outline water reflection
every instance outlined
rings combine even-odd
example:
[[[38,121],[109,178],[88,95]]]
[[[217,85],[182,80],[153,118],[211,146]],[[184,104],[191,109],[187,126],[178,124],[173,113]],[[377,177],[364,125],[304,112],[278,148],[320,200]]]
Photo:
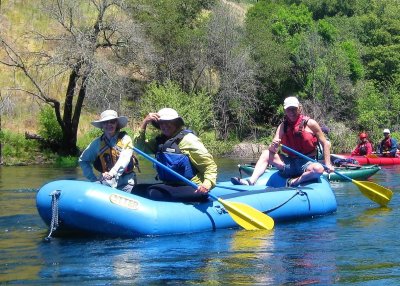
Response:
[[[392,215],[392,208],[388,207],[376,207],[374,208],[370,208],[363,210],[359,210],[354,212],[354,216],[349,217],[345,219],[341,219],[340,222],[342,226],[350,225],[354,226],[355,225],[359,225],[363,227],[368,227],[375,224],[382,222],[383,222],[388,218],[384,218]]]
[[[229,266],[234,270],[232,272],[236,274],[232,282],[238,281],[239,283],[255,285],[253,284],[270,285],[274,283],[274,276],[271,274],[269,262],[275,250],[274,243],[274,231],[263,230],[261,231],[252,231],[240,230],[233,234],[230,244],[230,248],[229,252],[233,254],[228,260],[232,262]]]
[[[209,284],[217,283],[217,281],[223,281],[223,284],[230,285],[240,284],[247,285],[270,285],[273,279],[270,274],[268,260],[274,251],[273,240],[273,231],[255,231],[237,230],[235,231],[230,231],[224,235],[224,239],[219,238],[220,243],[210,244],[206,247],[212,247],[212,250],[216,255],[205,257],[202,258],[203,266],[197,270],[201,275],[201,280]]]
[[[1,216],[1,223],[0,227],[1,231],[0,236],[0,274],[0,283],[19,280],[24,281],[34,280],[38,278],[38,274],[41,267],[40,263],[41,259],[37,247],[37,242],[41,240],[44,234],[44,232],[38,228],[33,220],[26,216],[19,216],[6,223]]]
[[[387,208],[380,208],[369,200],[351,183],[332,184],[338,201],[338,212],[332,215],[303,221],[278,224],[272,232],[255,232],[233,229],[184,235],[130,239],[57,238],[48,243],[42,242],[48,231],[37,213],[35,203],[36,189],[48,180],[75,178],[82,178],[80,168],[62,169],[32,166],[28,167],[0,167],[0,284],[77,285],[81,284],[100,285],[125,284],[129,285],[170,284],[204,284],[291,285],[378,284],[397,285],[400,280],[400,258],[397,251],[400,247],[398,237],[397,222],[400,215],[400,198],[398,194],[400,186],[400,166],[385,167],[370,180],[393,190],[394,196]],[[218,179],[226,180],[237,173],[237,161],[225,159],[217,162],[221,173]],[[139,179],[146,181],[154,180],[154,169],[144,161]]]
[[[80,168],[60,168],[48,166],[4,166],[0,168],[0,190],[9,190],[32,189],[36,189],[38,188],[47,182],[54,180],[67,179],[75,179],[82,178],[82,174]]]

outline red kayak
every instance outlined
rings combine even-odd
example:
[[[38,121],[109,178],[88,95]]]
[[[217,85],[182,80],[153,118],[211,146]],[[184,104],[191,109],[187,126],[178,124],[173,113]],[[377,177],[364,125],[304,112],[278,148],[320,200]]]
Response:
[[[374,154],[369,155],[365,156],[350,156],[350,154],[341,154],[343,155],[338,155],[336,156],[348,159],[350,158],[355,160],[361,165],[371,164],[378,165],[395,165],[400,164],[400,157],[390,158],[392,157],[380,157]]]

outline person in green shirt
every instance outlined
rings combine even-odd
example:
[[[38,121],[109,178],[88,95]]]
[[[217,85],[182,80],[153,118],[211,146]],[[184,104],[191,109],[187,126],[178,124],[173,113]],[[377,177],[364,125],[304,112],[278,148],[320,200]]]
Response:
[[[164,183],[159,184],[155,184],[147,188],[147,196],[152,199],[157,200],[182,201],[194,201],[207,199],[209,191],[215,186],[217,177],[217,166],[212,156],[197,136],[190,130],[185,128],[184,121],[178,114],[177,111],[171,108],[164,108],[155,113],[149,113],[144,119],[139,129],[135,134],[133,139],[135,147],[145,152],[154,154],[157,160],[171,169],[198,185],[197,189],[186,185],[170,172],[156,166],[158,179]],[[152,138],[146,138],[146,130],[149,123],[160,130],[160,134]]]

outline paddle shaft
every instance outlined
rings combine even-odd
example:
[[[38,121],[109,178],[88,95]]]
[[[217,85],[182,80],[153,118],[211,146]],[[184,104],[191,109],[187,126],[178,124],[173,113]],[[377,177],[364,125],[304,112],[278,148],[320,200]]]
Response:
[[[139,149],[135,147],[133,147],[133,150],[150,161],[158,166],[164,170],[172,174],[184,182],[188,185],[196,189],[198,188],[197,184],[196,184],[180,174],[169,168],[163,164]],[[208,194],[209,196],[216,200],[218,200],[219,199],[215,196],[209,193]]]
[[[273,219],[265,214],[255,209],[243,204],[242,205],[247,208],[247,211],[243,211],[238,205],[233,202],[226,202],[220,198],[208,193],[208,196],[219,202],[226,208],[229,210],[228,213],[232,216],[233,214],[229,212],[234,212],[236,217],[240,216],[242,221],[238,222],[234,217],[234,219],[238,224],[246,229],[267,229],[272,229],[274,225]],[[170,168],[166,166],[139,149],[133,146],[133,150],[155,164],[160,167],[164,170],[171,173],[184,182],[195,189],[199,188],[196,184]],[[252,215],[249,215],[249,211],[251,211]],[[249,228],[249,223],[253,227]],[[247,224],[243,224],[244,221]]]
[[[303,158],[304,159],[317,163],[321,164],[325,169],[329,170],[329,168],[325,165],[316,160],[309,157],[289,147],[282,144],[281,145],[282,147],[287,150]],[[334,170],[334,173],[348,180],[353,181],[353,179]]]
[[[171,173],[184,182],[189,185],[196,189],[199,187],[196,184],[180,174],[169,168],[152,157],[140,150],[133,146],[133,150],[147,159],[156,164],[160,167],[166,171]],[[246,189],[227,186],[225,186],[217,184],[216,187],[217,187],[225,189],[240,191],[246,191]],[[218,199],[216,197],[209,193],[208,195],[214,198],[214,199]]]
[[[361,182],[351,179],[351,178],[340,173],[335,170],[334,173],[348,180],[357,185],[362,193],[370,199],[375,202],[385,207],[390,200],[393,194],[394,193],[390,190],[372,182]],[[283,148],[305,159],[313,162],[320,163],[324,168],[328,169],[329,168],[325,165],[296,151],[291,148],[281,144]]]

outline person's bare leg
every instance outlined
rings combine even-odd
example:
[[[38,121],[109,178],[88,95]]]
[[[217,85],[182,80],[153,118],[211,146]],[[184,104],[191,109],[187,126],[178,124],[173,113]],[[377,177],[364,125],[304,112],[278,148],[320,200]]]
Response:
[[[271,163],[280,170],[282,169],[284,164],[283,163],[280,158],[278,154],[270,152],[269,150],[264,150],[261,155],[256,164],[253,172],[251,178],[250,176],[249,180],[251,184],[255,184],[260,176],[264,173],[269,164],[271,164]]]
[[[313,163],[309,165],[306,170],[300,177],[292,179],[291,182],[291,186],[296,186],[303,182],[304,182],[318,178],[322,175],[324,171],[324,167],[321,164],[317,163]]]

